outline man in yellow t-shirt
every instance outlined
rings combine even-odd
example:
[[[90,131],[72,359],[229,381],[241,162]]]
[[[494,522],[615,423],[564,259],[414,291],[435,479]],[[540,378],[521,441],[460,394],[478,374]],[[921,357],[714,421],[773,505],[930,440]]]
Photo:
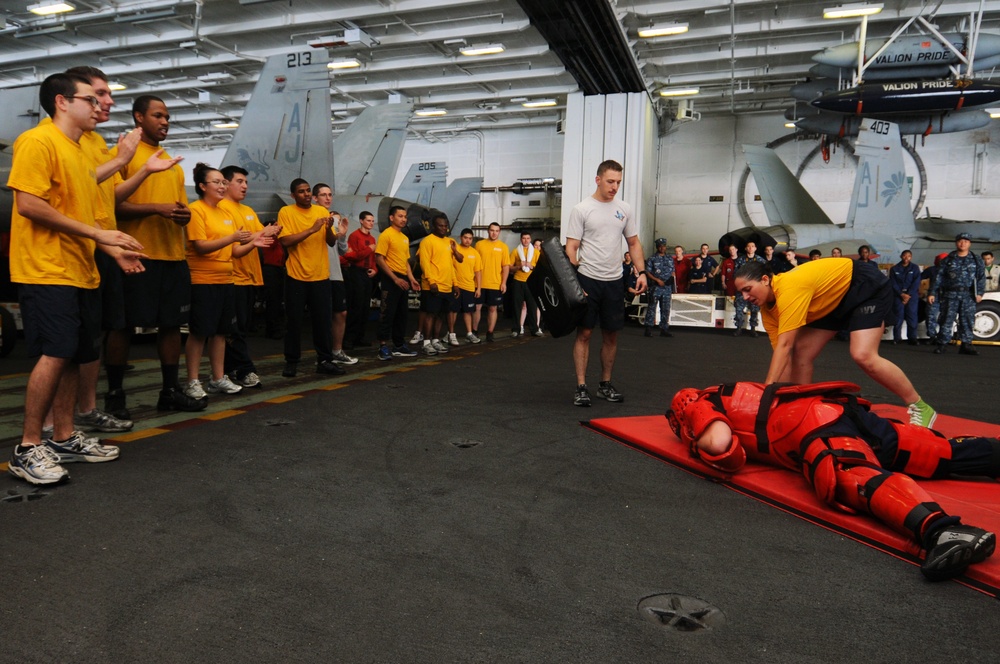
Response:
[[[506,284],[510,269],[510,253],[508,247],[499,240],[500,232],[500,225],[494,221],[488,228],[488,239],[480,240],[475,246],[481,257],[483,266],[482,273],[482,293],[481,298],[477,299],[476,311],[473,317],[473,328],[478,330],[482,306],[487,306],[487,329],[486,342],[494,342],[494,330],[497,322],[498,308],[503,303],[503,297],[506,292]]]
[[[464,255],[457,251],[456,241],[448,236],[449,225],[446,216],[438,215],[432,219],[432,234],[427,236],[421,241],[418,253],[421,269],[421,284],[419,325],[423,338],[423,352],[428,355],[448,352],[448,347],[441,340],[441,332],[453,299],[452,292],[454,288],[454,271],[453,262],[464,262]]]
[[[106,356],[109,393],[105,403],[108,408],[118,406],[125,409],[124,373],[128,358],[132,329],[137,328],[157,328],[157,351],[161,366],[162,384],[156,410],[194,412],[206,408],[207,401],[190,398],[178,385],[179,366],[182,347],[180,327],[188,323],[191,299],[190,273],[186,259],[184,226],[190,221],[182,169],[176,163],[167,169],[147,176],[132,192],[116,190],[118,226],[136,236],[146,247],[145,271],[138,278],[126,280],[124,285],[126,329],[109,332]],[[171,159],[159,146],[169,132],[170,114],[163,100],[151,95],[141,95],[134,100],[132,108],[133,120],[143,135],[135,153],[121,174],[127,181],[143,170],[151,158]]]
[[[475,333],[472,318],[477,298],[481,295],[482,261],[479,253],[472,245],[474,237],[471,229],[465,227],[460,234],[460,244],[455,251],[463,256],[462,260],[454,260],[455,285],[448,318],[449,332],[448,344],[454,346],[460,345],[454,330],[458,314],[462,313],[467,332],[466,338],[469,343],[477,344],[481,341]]]
[[[312,189],[306,180],[299,178],[292,181],[290,188],[295,204],[282,207],[278,215],[278,224],[281,228],[278,239],[289,255],[286,262],[285,301],[287,325],[284,343],[285,367],[283,377],[295,377],[301,356],[301,330],[304,307],[308,306],[312,323],[312,335],[317,357],[316,373],[341,375],[346,372],[333,361],[332,310],[332,294],[329,279],[329,261],[327,247],[337,242],[329,210],[313,203]]]
[[[542,331],[538,328],[537,305],[527,285],[527,281],[539,258],[539,251],[534,247],[530,233],[522,232],[520,236],[520,244],[511,253],[511,268],[514,273],[513,286],[512,336],[525,336],[524,324],[527,316],[530,333],[536,336],[542,336]]]
[[[225,347],[224,370],[233,382],[243,387],[262,387],[261,382],[250,354],[247,340],[257,292],[264,284],[262,267],[258,250],[254,250],[233,260],[233,280],[235,287],[235,327],[229,336]],[[262,226],[255,211],[243,203],[248,189],[248,171],[237,165],[228,165],[221,169],[222,176],[229,182],[225,197],[218,205],[233,216],[241,230],[249,231],[254,236],[277,236],[281,229],[277,224]]]
[[[11,223],[11,280],[17,283],[28,355],[38,359],[27,383],[22,440],[13,450],[8,472],[36,485],[60,482],[69,477],[61,463],[76,461],[109,461],[118,457],[118,448],[102,446],[74,431],[73,418],[80,364],[94,361],[98,356],[100,327],[99,276],[93,254],[97,244],[121,247],[115,258],[123,269],[134,271],[141,269],[138,259],[142,246],[133,236],[100,227],[102,216],[95,166],[79,143],[83,134],[94,129],[99,118],[99,102],[88,79],[79,75],[55,74],[44,80],[39,90],[40,104],[53,120],[23,133],[14,144],[13,159],[7,186],[15,192]],[[42,442],[42,421],[53,405],[54,429],[52,439]]]
[[[394,357],[412,357],[417,354],[405,344],[405,332],[408,310],[408,293],[410,289],[419,290],[421,285],[415,279],[409,264],[409,238],[401,231],[408,223],[406,209],[400,206],[391,206],[389,213],[389,226],[379,235],[375,250],[375,258],[381,279],[381,308],[377,331],[379,343],[378,360],[390,360]],[[394,343],[391,350],[388,345],[390,339]]]

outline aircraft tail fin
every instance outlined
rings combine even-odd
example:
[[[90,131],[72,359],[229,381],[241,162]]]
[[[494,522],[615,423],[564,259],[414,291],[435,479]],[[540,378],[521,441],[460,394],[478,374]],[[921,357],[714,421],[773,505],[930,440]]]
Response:
[[[407,200],[427,206],[431,206],[436,190],[446,188],[447,174],[447,162],[419,162],[411,165],[402,183],[395,193],[395,197]]]
[[[321,49],[311,49],[303,52],[294,52],[268,57],[249,100],[237,130],[224,157],[223,165],[238,164],[249,172],[251,181],[268,181],[286,188],[294,178],[303,177],[312,182],[318,178],[328,178],[333,172],[332,136],[330,126],[330,99],[328,53]]]
[[[385,195],[389,193],[403,150],[407,125],[412,113],[412,102],[373,106],[365,109],[337,139],[333,144],[334,164],[334,192],[338,195]]]
[[[883,120],[865,118],[862,122],[855,150],[859,158],[858,169],[846,225],[861,232],[876,231],[884,235],[897,236],[914,233],[915,224],[910,201],[910,187],[906,176],[900,135],[897,124]]]
[[[479,177],[456,178],[441,194],[432,199],[432,206],[441,210],[447,215],[453,229],[471,228],[477,210],[483,182],[483,178]]]
[[[755,180],[768,219],[771,225],[793,224],[834,224],[789,170],[774,151],[768,148],[744,144],[743,150]]]

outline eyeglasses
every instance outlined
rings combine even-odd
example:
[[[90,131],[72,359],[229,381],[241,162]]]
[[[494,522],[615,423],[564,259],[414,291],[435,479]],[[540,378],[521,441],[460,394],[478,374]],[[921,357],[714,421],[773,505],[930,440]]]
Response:
[[[97,108],[100,106],[100,101],[97,97],[93,96],[84,96],[72,95],[67,98],[76,99],[88,101],[92,107]]]
[[[225,180],[210,180],[204,184],[217,185],[229,186],[229,181]]]

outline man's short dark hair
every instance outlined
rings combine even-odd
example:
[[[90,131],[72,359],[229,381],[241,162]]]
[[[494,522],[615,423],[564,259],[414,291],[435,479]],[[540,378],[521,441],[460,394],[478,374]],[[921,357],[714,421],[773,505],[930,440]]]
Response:
[[[460,237],[466,235],[473,235],[473,232],[471,228],[463,228],[460,233]]]
[[[320,182],[316,184],[312,187],[312,195],[317,196],[322,188],[328,188],[332,191],[332,187],[325,183]]]
[[[359,216],[359,220],[369,216],[374,218],[374,214],[369,211],[366,210],[361,212]]]
[[[49,76],[42,83],[39,90],[39,100],[42,107],[49,116],[54,118],[56,109],[55,98],[59,96],[69,99],[75,95],[80,84],[90,85],[90,79],[74,74],[58,73]]]
[[[619,162],[612,160],[605,160],[598,166],[597,173],[598,177],[602,176],[605,172],[609,170],[621,173],[623,172],[623,166]]]
[[[810,259],[815,256],[822,256],[822,252],[818,249],[814,249],[810,251],[808,255]]]
[[[142,95],[134,100],[132,107],[133,120],[136,113],[145,115],[151,102],[157,101],[166,105],[162,99],[153,95]]]
[[[394,216],[396,212],[401,210],[405,212],[407,210],[403,207],[398,205],[394,205],[392,206],[391,206],[388,213],[390,217]]]
[[[500,228],[500,224],[497,222],[491,222],[488,226],[488,228],[493,228],[491,227],[495,226],[498,228]]]
[[[290,193],[294,194],[299,187],[303,184],[309,184],[305,179],[301,178],[295,178],[290,185]]]
[[[227,165],[220,169],[221,172],[226,180],[231,181],[236,173],[247,177],[250,173],[245,169],[237,165]]]
[[[97,79],[107,82],[108,78],[104,72],[96,67],[88,66],[76,66],[66,70],[66,74],[81,76],[90,81]]]
[[[981,253],[981,257],[984,258],[988,255],[988,256],[993,257],[994,255],[992,251],[986,250],[988,251],[984,251]]]

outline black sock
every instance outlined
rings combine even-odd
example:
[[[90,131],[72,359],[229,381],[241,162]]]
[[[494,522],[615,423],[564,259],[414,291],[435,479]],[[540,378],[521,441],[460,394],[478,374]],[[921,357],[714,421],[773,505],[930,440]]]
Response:
[[[113,365],[107,364],[105,367],[107,378],[109,391],[123,389],[123,381],[125,370],[125,365]]]
[[[177,389],[178,385],[179,365],[171,365],[161,364],[161,372],[163,388],[164,390]]]

